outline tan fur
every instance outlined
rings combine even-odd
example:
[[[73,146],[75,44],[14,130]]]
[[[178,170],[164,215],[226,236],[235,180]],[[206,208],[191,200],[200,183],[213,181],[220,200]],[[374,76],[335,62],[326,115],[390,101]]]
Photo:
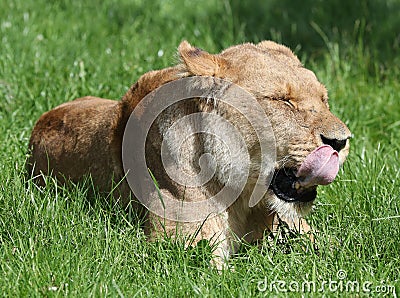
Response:
[[[227,80],[240,86],[255,96],[265,111],[273,128],[277,144],[277,168],[286,167],[298,168],[308,154],[323,143],[321,135],[329,139],[347,140],[350,136],[349,128],[329,111],[327,91],[312,72],[304,67],[290,49],[270,41],[253,44],[249,43],[231,47],[216,55],[210,54],[183,41],[178,48],[182,63],[177,66],[144,74],[119,101],[87,97],[63,104],[42,115],[33,129],[30,144],[32,152],[29,162],[29,171],[40,180],[40,174],[52,174],[61,181],[68,179],[79,182],[85,174],[90,174],[100,191],[110,191],[113,181],[122,181],[116,193],[125,207],[131,200],[131,192],[124,178],[121,156],[121,144],[125,126],[130,114],[143,97],[163,84],[186,76],[213,76]],[[236,239],[257,240],[262,238],[266,230],[275,231],[278,217],[287,222],[291,228],[306,234],[310,229],[303,217],[310,209],[313,203],[287,203],[279,199],[269,190],[265,197],[253,209],[248,206],[253,181],[249,180],[239,199],[225,211],[204,223],[194,242],[204,238],[218,242],[216,254],[222,258],[229,257],[237,247]],[[159,151],[163,134],[174,120],[196,111],[213,111],[238,125],[245,137],[251,157],[257,159],[257,139],[245,119],[227,105],[215,106],[203,100],[194,100],[179,104],[159,117],[149,134],[149,143],[146,147],[147,161],[163,192],[178,198],[185,196],[185,200],[192,201],[204,200],[217,192],[224,175],[221,171],[216,179],[198,189],[187,189],[168,179],[160,165]],[[160,236],[165,228],[168,233],[194,234],[202,223],[177,223],[161,219],[150,213],[145,230],[151,239]],[[186,169],[197,172],[196,158],[203,152],[205,146],[212,147],[213,141],[200,138],[195,138],[185,146]],[[339,153],[340,163],[344,162],[349,150],[349,141]],[[218,154],[218,148],[209,148]]]

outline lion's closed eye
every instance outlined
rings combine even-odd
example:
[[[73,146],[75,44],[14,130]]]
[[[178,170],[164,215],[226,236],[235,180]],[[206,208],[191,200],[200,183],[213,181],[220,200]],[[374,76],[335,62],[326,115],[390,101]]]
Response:
[[[291,108],[295,109],[297,108],[297,104],[296,103],[293,99],[283,96],[281,97],[267,97],[268,99],[281,102],[290,107]]]
[[[277,99],[279,100],[286,104],[288,106],[292,108],[296,108],[296,106],[293,100],[286,98],[279,98],[281,99]]]

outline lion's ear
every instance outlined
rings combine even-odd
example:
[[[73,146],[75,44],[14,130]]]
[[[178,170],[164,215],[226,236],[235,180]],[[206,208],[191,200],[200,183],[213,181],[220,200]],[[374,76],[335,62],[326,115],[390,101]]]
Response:
[[[218,76],[221,72],[221,71],[227,64],[226,60],[221,57],[217,55],[213,55],[203,50],[192,46],[187,41],[183,41],[179,46],[178,51],[181,59],[186,66],[188,72],[194,75],[213,76]]]

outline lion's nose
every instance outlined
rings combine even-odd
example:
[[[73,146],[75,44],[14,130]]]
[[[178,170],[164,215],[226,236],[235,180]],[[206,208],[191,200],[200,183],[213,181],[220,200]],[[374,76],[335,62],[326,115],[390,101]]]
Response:
[[[331,146],[332,148],[338,152],[343,149],[346,145],[348,140],[348,138],[342,139],[331,138],[325,137],[322,133],[320,136],[323,143],[323,144]]]

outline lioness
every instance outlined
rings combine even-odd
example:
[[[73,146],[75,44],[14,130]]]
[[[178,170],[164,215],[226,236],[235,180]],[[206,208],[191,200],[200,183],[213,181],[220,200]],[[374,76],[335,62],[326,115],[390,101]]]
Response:
[[[337,175],[339,167],[345,160],[349,151],[349,140],[351,133],[344,123],[329,111],[327,90],[317,79],[314,73],[304,67],[290,49],[270,41],[264,41],[257,44],[247,43],[230,47],[218,54],[210,54],[183,41],[178,49],[181,62],[176,66],[146,73],[133,85],[120,101],[91,97],[84,97],[61,105],[42,115],[34,127],[29,145],[32,153],[28,162],[28,170],[43,184],[42,174],[53,175],[60,181],[70,180],[78,181],[88,174],[92,177],[94,185],[101,191],[109,192],[113,189],[115,195],[125,207],[130,203],[140,210],[142,205],[133,197],[125,178],[122,157],[122,144],[124,131],[131,113],[147,94],[164,85],[184,77],[203,76],[224,79],[243,88],[255,97],[265,112],[274,132],[276,144],[276,162],[273,166],[274,176],[264,197],[254,206],[249,206],[249,198],[253,185],[250,179],[236,201],[224,211],[201,222],[178,222],[161,219],[151,212],[144,212],[146,217],[145,232],[152,239],[165,232],[173,234],[178,231],[195,236],[194,243],[201,239],[214,239],[217,246],[215,254],[222,258],[228,258],[237,248],[237,239],[252,241],[262,239],[265,231],[274,231],[278,219],[284,220],[290,228],[302,233],[308,233],[310,228],[303,218],[311,208],[316,196],[317,185],[330,184]],[[259,158],[255,133],[231,106],[224,104],[218,105],[202,98],[197,98],[177,104],[158,117],[149,133],[146,145],[146,158],[147,164],[159,186],[160,193],[191,202],[204,200],[214,195],[224,182],[225,173],[218,167],[213,179],[197,188],[184,187],[167,176],[160,157],[162,139],[175,120],[195,112],[213,113],[222,116],[239,127],[245,138],[251,162],[256,163]],[[218,155],[219,145],[206,136],[199,136],[184,145],[183,151],[167,141],[168,149],[173,156],[183,155],[184,167],[195,173],[198,169],[198,157],[208,148]],[[255,166],[249,169],[255,173],[259,167]],[[117,188],[113,188],[113,181],[119,183]],[[221,157],[218,161],[223,163],[225,159]]]

